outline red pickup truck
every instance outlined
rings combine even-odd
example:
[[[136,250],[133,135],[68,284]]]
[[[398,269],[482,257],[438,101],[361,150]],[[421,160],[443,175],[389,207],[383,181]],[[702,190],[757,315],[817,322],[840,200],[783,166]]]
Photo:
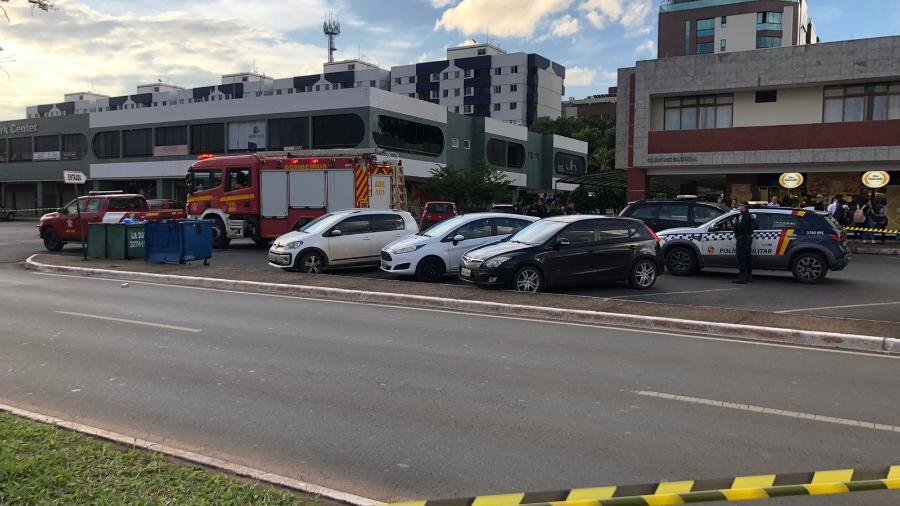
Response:
[[[68,205],[42,217],[38,226],[40,235],[47,251],[60,251],[66,242],[81,242],[80,228],[84,227],[86,237],[88,223],[117,223],[126,218],[133,218],[153,221],[167,219],[186,219],[186,209],[170,209],[150,208],[144,196],[137,194],[112,194],[110,195],[90,195],[71,201]],[[80,221],[76,205],[80,206]]]

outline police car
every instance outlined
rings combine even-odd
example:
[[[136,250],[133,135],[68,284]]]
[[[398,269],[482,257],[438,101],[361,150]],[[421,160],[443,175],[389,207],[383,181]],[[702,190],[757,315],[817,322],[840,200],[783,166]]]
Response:
[[[756,220],[756,230],[753,234],[752,252],[754,269],[765,270],[790,270],[796,280],[802,283],[817,283],[824,280],[829,270],[841,270],[849,264],[850,256],[846,243],[846,232],[829,214],[788,208],[764,208],[750,210]],[[673,275],[689,275],[704,267],[736,268],[735,241],[733,222],[739,211],[733,211],[714,219],[699,227],[670,229],[658,233],[667,267]]]

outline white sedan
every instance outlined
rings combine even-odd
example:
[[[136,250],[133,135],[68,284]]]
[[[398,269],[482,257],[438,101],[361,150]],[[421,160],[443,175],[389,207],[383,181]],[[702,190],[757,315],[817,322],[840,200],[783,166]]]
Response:
[[[435,282],[440,281],[444,274],[458,272],[462,256],[465,252],[482,245],[503,240],[538,219],[537,217],[499,213],[474,213],[455,217],[440,223],[418,234],[397,240],[384,247],[381,252],[381,269],[391,274],[404,275],[415,275],[420,281]]]
[[[308,273],[317,273],[331,266],[369,264],[377,264],[380,250],[387,244],[414,232],[418,227],[414,219],[408,212],[391,210],[351,209],[327,214],[307,224],[298,231],[290,232],[276,239],[268,253],[269,265],[276,268],[295,270]]]

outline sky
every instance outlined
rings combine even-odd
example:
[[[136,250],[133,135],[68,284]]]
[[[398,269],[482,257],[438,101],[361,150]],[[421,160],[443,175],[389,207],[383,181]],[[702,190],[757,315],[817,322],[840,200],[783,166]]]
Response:
[[[160,80],[187,87],[218,84],[222,74],[254,70],[277,78],[320,73],[327,54],[321,23],[330,12],[343,24],[337,41],[337,59],[362,58],[385,67],[446,58],[445,49],[471,39],[491,42],[510,52],[535,52],[567,67],[566,96],[582,97],[602,93],[615,84],[616,69],[655,57],[657,8],[664,0],[201,0],[58,0],[54,12],[31,11],[24,0],[11,0],[5,5],[10,20],[0,19],[0,120],[24,118],[26,105],[62,102],[64,93],[91,91],[112,96],[134,94],[136,85]],[[900,0],[807,0],[822,42],[900,34]]]

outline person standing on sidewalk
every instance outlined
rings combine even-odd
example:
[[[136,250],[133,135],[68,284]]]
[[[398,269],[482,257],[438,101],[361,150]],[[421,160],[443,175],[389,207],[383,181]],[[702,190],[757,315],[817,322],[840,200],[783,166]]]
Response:
[[[739,278],[732,282],[738,284],[746,284],[752,281],[752,253],[753,233],[756,228],[755,220],[753,216],[749,211],[749,206],[748,202],[742,202],[740,206],[740,213],[735,219],[733,228],[735,237],[736,245],[735,249],[737,264],[739,272]]]

